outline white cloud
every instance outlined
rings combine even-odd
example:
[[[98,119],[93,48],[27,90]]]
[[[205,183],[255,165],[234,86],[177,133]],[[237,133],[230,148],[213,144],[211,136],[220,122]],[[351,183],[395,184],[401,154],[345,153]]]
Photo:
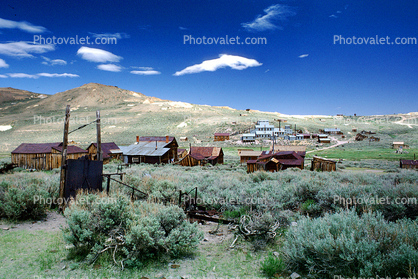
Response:
[[[334,18],[338,18],[338,16],[337,16],[333,14],[328,17]]]
[[[0,68],[7,68],[10,66],[2,59],[0,59]]]
[[[101,64],[97,66],[98,69],[106,71],[116,72],[120,72],[122,68],[122,67],[119,66],[114,64]]]
[[[181,26],[179,26],[179,29],[182,30],[187,30],[189,29]]]
[[[304,58],[309,56],[309,54],[303,54],[297,57],[301,58]]]
[[[65,60],[61,59],[51,59],[47,57],[43,56],[42,57],[45,61],[42,62],[42,64],[47,65],[53,66],[58,65],[65,65],[68,63]]]
[[[36,75],[32,75],[23,73],[9,73],[8,75],[13,78],[31,78],[36,79],[40,77]]]
[[[127,34],[122,32],[123,33],[97,33],[89,32],[93,37],[98,38],[112,38],[123,39],[130,38],[130,35]]]
[[[75,77],[79,77],[79,75],[67,73],[60,74],[54,73],[50,74],[52,73],[38,73],[37,75],[41,77],[71,77],[71,78]]]
[[[23,21],[19,22],[0,18],[0,28],[13,29],[19,29],[26,32],[33,33],[42,33],[46,31],[47,31],[47,29],[41,26],[36,26],[28,22]]]
[[[296,14],[289,6],[278,4],[269,7],[264,10],[265,15],[258,15],[254,21],[240,24],[248,31],[262,31],[278,29],[282,29],[282,27],[276,24],[279,20],[280,22],[286,21],[288,17],[296,15]]]
[[[134,70],[136,71],[131,71],[130,73],[138,75],[156,75],[161,74],[161,72],[154,70]]]
[[[80,55],[82,59],[92,62],[104,63],[107,62],[118,62],[123,58],[112,53],[104,50],[93,48],[91,48],[83,46],[77,51],[77,55]]]
[[[175,73],[174,76],[180,76],[186,74],[190,74],[197,73],[205,71],[215,71],[221,68],[230,67],[236,70],[241,70],[245,69],[249,67],[255,67],[263,65],[254,59],[250,59],[243,57],[231,55],[223,54],[218,58],[216,59],[208,60],[204,61],[200,64],[193,65]]]
[[[9,76],[5,75],[0,74],[0,78],[9,78],[7,77]]]
[[[75,77],[79,77],[78,75],[74,74],[65,73],[61,74],[53,73],[40,73],[32,75],[31,74],[21,73],[8,73],[7,75],[12,78],[31,78],[36,79],[40,77],[52,77],[50,78],[59,77],[71,77],[71,78]]]
[[[15,42],[0,44],[0,54],[17,57],[35,57],[30,53],[44,53],[46,52],[55,50],[55,46],[51,44],[46,45],[38,44],[29,44],[31,43],[20,41],[22,42]]]

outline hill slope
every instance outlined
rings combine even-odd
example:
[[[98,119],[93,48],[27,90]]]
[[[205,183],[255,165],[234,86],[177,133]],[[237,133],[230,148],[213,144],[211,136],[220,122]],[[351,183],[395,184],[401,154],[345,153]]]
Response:
[[[40,98],[44,98],[47,96],[46,95],[35,93],[29,91],[17,89],[9,87],[0,87],[0,104],[4,103],[5,102],[19,101],[27,99]]]

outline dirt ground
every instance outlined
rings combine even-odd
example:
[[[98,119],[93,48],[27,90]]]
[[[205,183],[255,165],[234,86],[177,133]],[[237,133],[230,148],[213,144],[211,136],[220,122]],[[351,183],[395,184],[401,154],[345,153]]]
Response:
[[[20,223],[13,224],[4,222],[0,223],[0,230],[24,230],[33,231],[37,230],[52,231],[59,231],[62,226],[66,226],[66,221],[64,215],[60,214],[55,211],[51,211],[47,213],[47,217],[43,220],[39,221],[28,221]]]

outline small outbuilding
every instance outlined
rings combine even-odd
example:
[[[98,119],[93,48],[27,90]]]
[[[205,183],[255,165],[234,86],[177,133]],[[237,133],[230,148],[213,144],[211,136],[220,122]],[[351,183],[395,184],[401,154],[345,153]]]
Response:
[[[393,142],[392,147],[393,149],[397,149],[402,148],[402,149],[409,148],[409,146],[405,144],[403,143],[405,142]]]
[[[400,168],[407,169],[418,169],[418,160],[402,160],[401,158],[400,163]]]
[[[103,155],[103,163],[105,164],[109,163],[111,159],[121,159],[122,155],[122,152],[117,145],[113,142],[109,142],[107,143],[101,143],[101,147]],[[97,143],[91,143],[87,149],[88,151],[90,160],[97,160]]]
[[[224,156],[222,148],[218,147],[193,147],[192,145],[188,154],[182,159],[177,163],[183,166],[194,166],[210,164],[214,165],[219,164],[223,164]]]
[[[314,156],[311,163],[311,171],[321,170],[322,171],[336,171],[336,167],[337,161],[320,157],[316,156]]]

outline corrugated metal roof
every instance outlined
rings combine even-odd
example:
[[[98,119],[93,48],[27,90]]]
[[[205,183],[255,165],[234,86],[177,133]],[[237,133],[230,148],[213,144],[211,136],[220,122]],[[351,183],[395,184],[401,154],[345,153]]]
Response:
[[[60,152],[62,151],[62,144],[61,142],[57,142],[55,143],[23,143],[16,148],[16,149],[11,152],[13,154],[25,154],[46,153],[51,153],[52,149],[54,149]],[[87,153],[87,150],[82,149],[76,146],[69,145],[67,148],[67,154],[80,153]]]
[[[228,133],[214,133],[214,136],[230,136],[230,134]]]
[[[199,154],[205,157],[205,158],[213,156],[219,156],[222,150],[222,148],[216,147],[194,147],[192,146],[189,153],[192,154]]]
[[[325,132],[340,131],[340,129],[338,128],[325,128],[324,130]]]
[[[143,136],[139,138],[139,141],[157,141],[166,142],[166,136]],[[175,137],[169,136],[168,137],[168,143],[171,143],[174,139],[175,141]]]
[[[150,147],[146,145],[145,145],[136,144],[125,147],[123,147],[119,148],[123,151],[123,155],[132,156],[162,156],[167,153],[170,149],[170,148],[159,147],[155,148],[155,145],[154,147]]]
[[[239,155],[242,156],[260,156],[262,152],[263,151],[240,151]]]

